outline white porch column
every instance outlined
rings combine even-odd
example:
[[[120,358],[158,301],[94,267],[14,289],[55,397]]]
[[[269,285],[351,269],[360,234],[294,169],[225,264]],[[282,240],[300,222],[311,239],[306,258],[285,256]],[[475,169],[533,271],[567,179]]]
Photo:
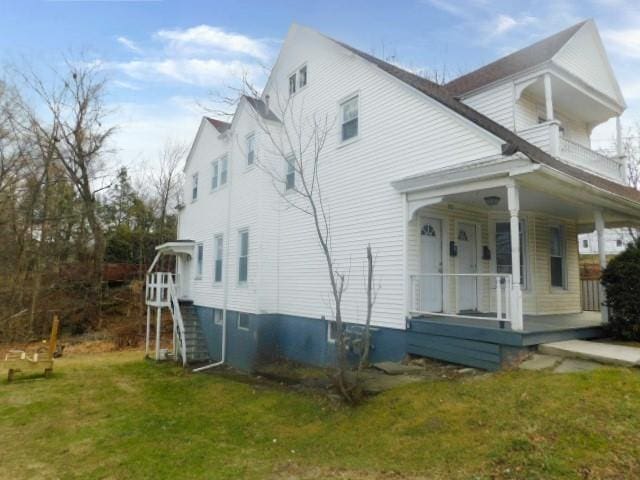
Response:
[[[546,116],[546,120],[550,121],[554,120],[554,116],[552,94],[551,77],[549,73],[544,75],[544,86],[545,98]]]
[[[519,216],[519,193],[518,188],[515,184],[507,186],[508,196],[508,207],[510,215],[510,230],[512,275],[513,279],[512,283],[511,300],[511,320],[513,329],[523,331],[523,320],[522,297],[520,263],[520,239]]]
[[[606,255],[605,232],[605,224],[602,212],[603,211],[597,210],[594,213],[595,225],[597,233],[599,261],[602,272],[606,266]],[[601,318],[603,323],[608,323],[608,311],[605,306],[601,306]],[[599,285],[600,299],[602,303],[606,300],[606,293],[602,284],[600,283]]]
[[[151,308],[148,304],[147,306],[146,319],[146,333],[145,352],[145,356],[148,356],[149,352],[150,342],[150,334]]]
[[[157,307],[156,310],[156,340],[155,355],[155,359],[158,360],[160,359],[160,347],[161,325],[161,307]]]

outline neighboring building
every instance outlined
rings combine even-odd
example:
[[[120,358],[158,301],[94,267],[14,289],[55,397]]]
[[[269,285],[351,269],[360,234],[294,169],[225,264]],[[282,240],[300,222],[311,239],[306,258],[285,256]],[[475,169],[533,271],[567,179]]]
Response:
[[[620,228],[618,229],[607,229],[605,232],[605,251],[607,256],[616,255],[626,249],[629,243],[633,243],[634,237],[628,228]],[[592,233],[580,234],[578,242],[580,255],[598,255],[599,249],[597,232],[590,232]]]
[[[261,98],[242,97],[231,123],[204,118],[185,165],[185,205],[179,216],[178,240],[158,247],[159,254],[177,255],[177,275],[154,275],[147,287],[150,307],[172,305],[178,349],[189,361],[189,351],[206,347],[204,357],[249,370],[277,356],[312,364],[331,364],[335,345],[327,270],[310,217],[291,206],[287,189],[299,182],[287,159],[301,153],[296,146],[286,146],[284,133],[330,119],[319,172],[322,194],[331,223],[333,256],[339,267],[351,275],[342,305],[343,319],[353,327],[363,323],[365,311],[365,247],[371,243],[376,259],[375,282],[380,285],[373,313],[372,360],[398,360],[411,353],[494,370],[523,350],[544,341],[598,336],[601,319],[581,312],[577,239],[578,232],[625,226],[640,220],[640,193],[624,185],[624,158],[603,156],[589,148],[592,128],[623,113],[626,105],[593,21],[586,21],[441,86],[302,26],[292,25]],[[275,184],[269,171],[281,172],[283,182]]]

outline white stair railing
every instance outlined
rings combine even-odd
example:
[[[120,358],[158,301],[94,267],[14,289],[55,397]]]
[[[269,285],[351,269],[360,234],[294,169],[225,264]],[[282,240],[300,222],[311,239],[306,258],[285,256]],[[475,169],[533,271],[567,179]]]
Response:
[[[186,365],[187,361],[187,353],[185,333],[184,325],[176,289],[171,274],[167,274],[168,293],[169,301],[169,306],[174,322],[174,338],[177,338],[178,342],[177,346],[174,341],[174,349],[176,350],[179,345],[179,351],[183,364]]]

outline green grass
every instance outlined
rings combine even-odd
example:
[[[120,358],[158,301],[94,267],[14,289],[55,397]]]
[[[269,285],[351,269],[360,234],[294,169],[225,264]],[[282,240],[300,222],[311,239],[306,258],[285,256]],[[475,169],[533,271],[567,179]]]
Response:
[[[640,478],[640,374],[636,371],[612,368],[586,373],[563,375],[535,372],[509,372],[457,380],[432,381],[399,388],[375,397],[358,408],[338,407],[320,397],[213,375],[192,374],[172,366],[143,361],[137,352],[76,356],[59,361],[52,379],[31,378],[0,384],[0,478],[22,479],[81,478],[137,479],[240,478],[424,478],[461,479]]]

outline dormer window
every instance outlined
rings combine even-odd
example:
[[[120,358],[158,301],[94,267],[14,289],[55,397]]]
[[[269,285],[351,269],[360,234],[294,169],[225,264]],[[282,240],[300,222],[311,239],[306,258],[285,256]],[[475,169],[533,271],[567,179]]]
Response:
[[[299,88],[304,88],[307,84],[307,67],[306,65],[302,67],[301,67],[298,73],[299,84]]]
[[[289,78],[289,94],[291,95],[295,93],[296,91],[296,75],[294,72]]]

